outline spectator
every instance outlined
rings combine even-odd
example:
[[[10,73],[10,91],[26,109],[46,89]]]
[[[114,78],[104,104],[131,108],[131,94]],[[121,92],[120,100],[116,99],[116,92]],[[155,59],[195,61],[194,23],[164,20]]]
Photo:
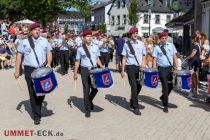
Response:
[[[199,41],[196,35],[195,34],[192,38],[192,50],[190,54],[187,58],[189,60],[189,64],[190,68],[189,68],[192,72],[192,88],[190,94],[189,93],[188,98],[191,98],[195,95],[193,94],[198,94],[198,83],[199,83],[198,79],[199,81],[198,77],[198,73],[200,62],[200,57],[199,59],[200,53],[200,47],[198,41]]]
[[[126,34],[123,34],[123,36],[118,38],[116,41],[116,53],[115,57],[116,61],[116,71],[120,71],[122,59],[124,57],[121,55],[123,48],[125,42]]]

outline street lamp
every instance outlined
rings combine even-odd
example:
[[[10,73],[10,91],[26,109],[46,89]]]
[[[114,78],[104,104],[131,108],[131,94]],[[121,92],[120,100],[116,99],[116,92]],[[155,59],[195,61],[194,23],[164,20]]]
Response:
[[[149,18],[149,35],[150,37],[151,24],[151,9],[148,10]]]

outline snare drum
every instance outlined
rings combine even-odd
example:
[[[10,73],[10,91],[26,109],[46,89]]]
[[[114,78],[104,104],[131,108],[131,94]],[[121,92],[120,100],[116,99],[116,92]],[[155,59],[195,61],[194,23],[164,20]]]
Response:
[[[149,68],[141,68],[139,74],[141,78],[142,73],[143,71],[144,77],[144,85],[151,88],[156,88],[158,85],[159,76],[158,71],[157,69]]]
[[[35,91],[38,96],[41,95],[45,95],[51,93],[57,86],[57,81],[55,75],[53,71],[53,69],[49,68],[48,68],[42,67],[44,68],[39,68],[32,72],[31,76],[32,78],[33,84],[34,82],[34,87]]]
[[[111,70],[107,68],[103,69],[95,68],[97,69],[94,69],[90,71],[91,83],[94,88],[107,88],[111,87],[113,83],[112,76],[110,71]]]
[[[174,85],[177,89],[188,90],[190,90],[192,87],[192,79],[191,74],[189,70],[174,70],[173,73],[175,78],[173,79],[175,80]]]

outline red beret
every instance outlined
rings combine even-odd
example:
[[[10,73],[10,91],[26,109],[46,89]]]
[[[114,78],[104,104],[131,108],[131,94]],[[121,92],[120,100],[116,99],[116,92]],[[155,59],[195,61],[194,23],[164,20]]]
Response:
[[[70,34],[66,34],[67,39],[68,38],[71,38],[71,35]]]
[[[48,30],[44,29],[43,28],[42,33],[47,33],[47,31]]]
[[[88,29],[86,29],[83,31],[83,35],[82,33],[83,37],[84,37],[88,35],[92,35],[92,31]]]
[[[36,22],[32,24],[31,25],[29,29],[31,31],[36,28],[40,27],[40,23]]]
[[[77,37],[76,33],[75,35],[74,33],[73,38]]]
[[[161,37],[159,38],[167,36],[169,35],[165,32],[161,32],[163,33],[160,33],[159,37]]]
[[[132,27],[129,31],[129,34],[132,34],[139,31],[138,30],[136,27]]]

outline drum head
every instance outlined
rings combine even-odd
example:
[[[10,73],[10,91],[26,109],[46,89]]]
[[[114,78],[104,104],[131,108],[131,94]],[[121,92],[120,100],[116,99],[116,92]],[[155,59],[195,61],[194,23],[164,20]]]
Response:
[[[140,71],[147,72],[158,72],[158,70],[153,68],[140,68]]]
[[[174,70],[173,73],[177,75],[187,75],[191,74],[189,70]]]
[[[51,68],[47,68],[43,67],[44,68],[39,68],[32,72],[31,77],[34,78],[39,78],[43,77],[47,75],[53,71]]]
[[[109,70],[108,68],[96,68],[92,70],[90,70],[90,73],[96,73],[104,71]]]

